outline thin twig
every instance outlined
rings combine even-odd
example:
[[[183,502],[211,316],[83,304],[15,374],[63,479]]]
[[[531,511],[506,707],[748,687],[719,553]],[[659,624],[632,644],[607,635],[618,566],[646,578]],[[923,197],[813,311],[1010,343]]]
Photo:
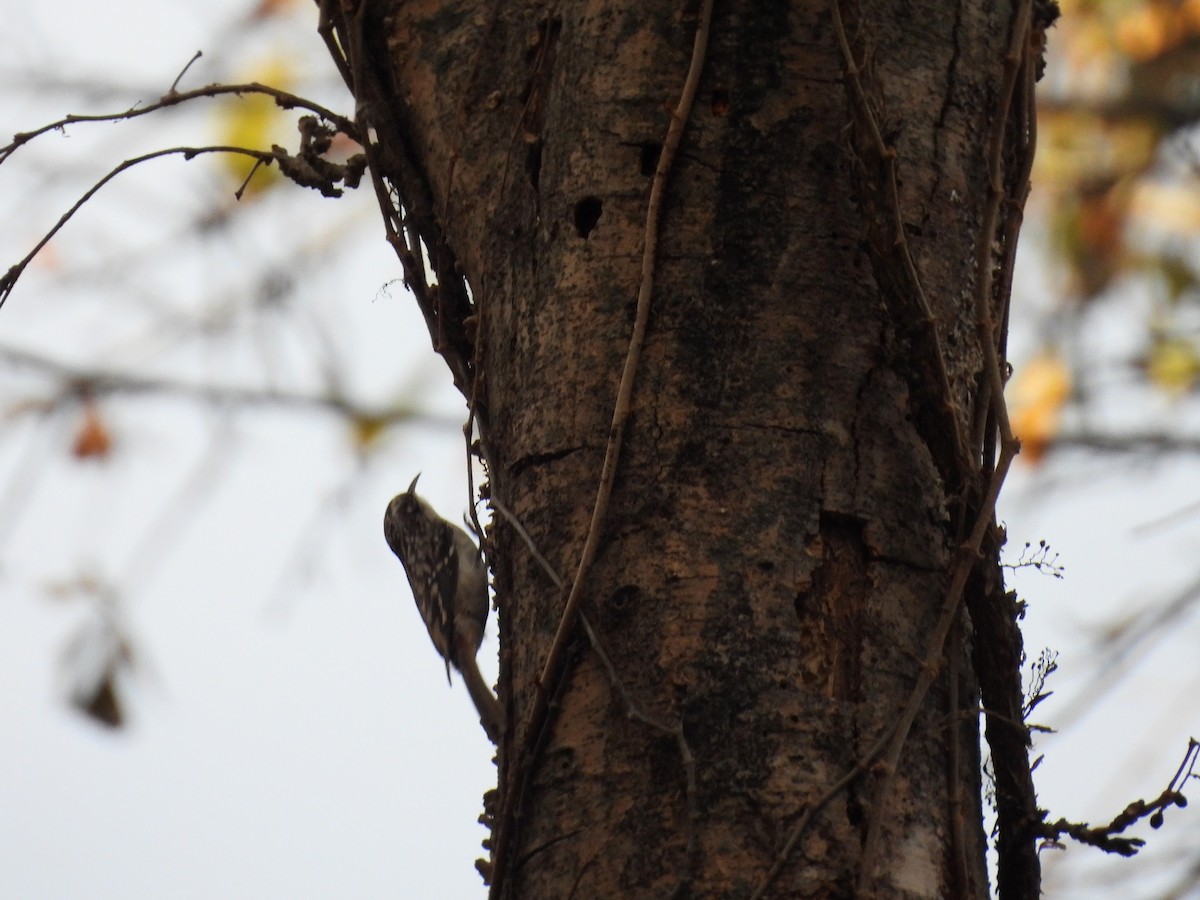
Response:
[[[964,817],[963,786],[962,779],[964,774],[960,733],[964,722],[971,722],[970,727],[979,729],[979,718],[977,714],[967,717],[961,715],[960,703],[961,655],[953,652],[948,661],[947,682],[947,731],[949,738],[947,777],[947,801],[954,890],[957,896],[966,898],[971,896]],[[955,624],[961,630],[963,625],[961,615]]]
[[[991,279],[994,252],[989,244],[986,255],[982,244],[977,249],[977,304],[986,304],[991,310],[999,303],[999,315],[990,323],[991,339],[1002,367],[1001,382],[1006,381],[1009,374],[1006,358],[1013,278],[1020,231],[1024,218],[1024,208],[1031,190],[1031,177],[1037,142],[1037,122],[1035,88],[1037,77],[1036,56],[1042,51],[1032,45],[1032,6],[1027,2],[1028,15],[1025,22],[1024,47],[1018,47],[1013,34],[1005,61],[1005,80],[1014,79],[1011,93],[1005,95],[1009,107],[1019,100],[1015,108],[1015,119],[1017,147],[1016,173],[1011,183],[1011,195],[1007,196],[1008,210],[1003,229],[1003,254],[999,266],[999,281],[993,290]],[[972,446],[980,455],[985,476],[995,457],[999,430],[994,404],[990,402],[994,387],[990,380],[979,387],[976,403],[976,425]],[[1004,140],[998,140],[999,148],[989,148],[989,165],[1000,166]],[[998,170],[989,171],[989,188],[994,190],[1000,179]],[[1013,72],[1014,54],[1017,54],[1017,69]],[[1006,111],[1004,122],[1014,113]],[[993,217],[1000,215],[998,203]],[[985,265],[988,278],[981,277]]]
[[[940,667],[928,662],[940,657],[946,638],[959,610],[959,602],[976,555],[970,548],[981,542],[990,518],[990,512],[987,517],[980,517],[969,541],[960,550],[953,568],[954,576],[943,600],[942,612],[926,646],[925,661],[903,711],[865,753],[859,763],[833,785],[806,811],[789,836],[751,900],[762,898],[787,861],[790,854],[816,814],[837,794],[864,774],[886,750],[891,749],[886,762],[882,765],[884,782],[879,789],[875,814],[877,818],[886,792],[886,781],[892,758],[898,758],[906,737],[929,689],[935,681]],[[861,857],[864,866],[859,877],[865,879],[871,832],[869,827],[868,838]],[[998,481],[995,491],[989,494],[990,506],[992,510],[1000,487]],[[1008,463],[1002,455],[1003,471],[1007,471]]]
[[[132,373],[81,368],[25,349],[0,344],[0,366],[13,366],[32,370],[62,382],[61,395],[42,401],[31,401],[22,407],[39,412],[49,411],[84,392],[96,397],[117,394],[142,395],[170,395],[216,406],[273,406],[330,413],[352,421],[391,425],[411,422],[441,428],[454,423],[450,418],[403,406],[385,407],[366,407],[339,393],[308,394],[251,387],[216,386]],[[9,410],[10,417],[21,410]]]
[[[1028,63],[1027,56],[1032,10],[1032,0],[1022,0],[1015,12],[1008,50],[1004,62],[1004,74],[1000,97],[1000,105],[989,140],[985,162],[988,175],[988,193],[976,256],[976,319],[984,356],[984,374],[988,377],[987,390],[982,400],[993,405],[1002,442],[1006,434],[1011,439],[1007,409],[1003,399],[1004,381],[999,362],[993,308],[994,239],[999,225],[999,213],[1006,196],[1002,180],[1003,154],[1017,82]],[[971,448],[978,454],[982,448]],[[1027,164],[1032,165],[1031,153]]]
[[[61,216],[56,224],[44,235],[24,258],[9,268],[5,275],[0,278],[0,308],[4,305],[24,270],[38,253],[66,224],[85,203],[110,181],[122,172],[153,159],[173,155],[182,155],[187,161],[204,154],[219,153],[228,153],[248,156],[256,160],[269,163],[276,158],[272,151],[251,150],[241,147],[220,145],[203,147],[178,147],[159,150],[126,160],[112,169],[88,190]]]
[[[672,115],[651,186],[644,236],[641,276],[634,327],[627,353],[619,387],[591,520],[573,583],[539,681],[543,687],[551,682],[560,665],[564,648],[572,630],[590,569],[598,551],[624,437],[634,383],[648,324],[656,263],[656,250],[666,185],[692,106],[705,60],[714,0],[705,0],[695,34],[691,62],[679,102]]]
[[[1002,240],[1003,254],[997,266],[993,244],[984,249],[981,231],[977,268],[977,333],[983,348],[988,383],[981,384],[976,403],[986,404],[990,422],[983,448],[981,483],[990,483],[998,490],[1020,445],[1011,430],[1003,391],[1008,372],[1006,357],[1013,270],[1037,141],[1036,82],[1038,66],[1044,49],[1044,32],[1056,12],[1027,0],[1014,11],[1014,24],[1005,61],[1004,88],[1005,116],[996,118],[988,155],[990,189],[1002,191],[989,197],[988,220],[994,230],[986,233]],[[971,612],[980,689],[984,705],[1007,714],[988,717],[986,728],[996,778],[997,888],[1000,898],[1036,896],[1042,884],[1034,828],[1044,814],[1038,808],[1029,758],[1029,730],[1022,716],[1024,700],[1020,667],[1022,652],[1020,633],[1015,624],[1016,606],[1000,582],[972,597]],[[1001,173],[1006,161],[1011,168],[1002,184]],[[1001,221],[1002,204],[1008,207]],[[996,469],[987,471],[995,458]]]
[[[633,699],[585,613],[580,609],[578,616],[590,645],[605,669],[611,685],[621,698],[627,718],[640,722],[661,733],[672,736],[676,742],[685,776],[685,796],[688,813],[688,833],[686,859],[692,864],[696,845],[699,816],[695,760],[683,731],[682,723],[668,725],[642,711]],[[493,498],[491,503],[518,533],[534,558],[560,591],[566,584],[547,559],[541,554],[532,538],[513,513],[501,502]],[[671,896],[681,896],[691,880],[690,875],[683,874]]]
[[[867,751],[859,762],[832,785],[810,806],[806,808],[776,855],[774,862],[755,891],[749,900],[761,900],[790,859],[791,853],[818,813],[837,795],[870,769],[876,758],[884,751],[899,722],[893,722]]]
[[[515,744],[502,814],[499,818],[494,851],[497,861],[490,896],[499,897],[503,888],[511,829],[515,826],[518,807],[541,740],[546,733],[550,710],[550,696],[563,675],[566,645],[574,629],[588,575],[598,551],[630,409],[630,401],[649,318],[656,262],[656,249],[666,186],[691,110],[706,57],[714,0],[704,0],[698,19],[690,63],[679,101],[673,111],[651,186],[645,225],[641,273],[634,325],[620,382],[593,510],[577,569],[551,646],[538,679],[528,722]]]
[[[359,143],[363,146],[388,240],[400,260],[406,284],[421,310],[435,350],[442,356],[452,374],[456,388],[467,398],[470,393],[472,355],[457,333],[452,341],[443,341],[448,317],[458,329],[471,312],[467,284],[445,243],[444,232],[434,213],[436,204],[431,195],[431,184],[410,152],[406,128],[378,71],[369,37],[377,32],[375,17],[383,15],[377,1],[360,0],[349,19],[343,17],[337,35],[346,55],[347,69],[356,103],[355,113]],[[437,247],[436,283],[431,286],[422,258],[423,247],[433,257]],[[371,140],[371,129],[375,130],[378,140]]]
[[[175,78],[167,92],[167,96],[175,95],[179,83],[187,72],[195,62],[202,58],[202,51],[197,50],[192,57],[184,66]]]
[[[19,147],[48,132],[59,131],[72,124],[93,122],[120,121],[138,117],[199,98],[210,98],[223,95],[263,94],[272,97],[281,108],[308,110],[333,125],[340,131],[360,143],[358,131],[351,120],[317,104],[289,92],[255,82],[237,84],[214,84],[184,92],[169,92],[156,101],[145,106],[134,107],[118,113],[79,115],[71,114],[33,130],[15,134],[11,142],[0,148],[0,164],[4,163]]]
[[[547,559],[542,555],[528,532],[512,512],[497,498],[491,498],[489,502],[509,523],[518,533],[538,564],[547,574],[557,589],[562,590],[566,586],[564,581]]]
[[[835,795],[861,776],[883,755],[880,779],[860,860],[858,894],[863,894],[872,876],[882,831],[883,813],[891,780],[916,717],[941,669],[947,638],[958,617],[965,588],[992,523],[999,491],[1018,447],[1009,427],[990,307],[991,290],[992,245],[1003,188],[998,173],[1002,161],[996,147],[1003,148],[1011,101],[1029,29],[1029,17],[1019,9],[1014,19],[1008,58],[1015,61],[1013,71],[1006,73],[1002,110],[986,159],[993,187],[1000,185],[1000,196],[990,195],[984,218],[992,227],[981,230],[977,267],[988,269],[987,279],[977,278],[976,324],[983,335],[984,367],[1001,441],[1000,454],[968,537],[952,558],[950,577],[938,619],[927,640],[922,667],[902,711],[851,770],[825,792],[803,815],[795,826],[753,898],[763,897],[818,811]],[[936,359],[937,387],[953,421],[955,444],[965,478],[968,465],[978,458],[964,442],[937,331],[936,322],[920,284],[905,237],[895,174],[894,152],[885,145],[874,113],[859,76],[861,71],[846,36],[839,0],[831,0],[832,21],[846,70],[847,83],[879,157],[883,160],[895,235],[917,311],[931,333]],[[1028,0],[1021,9],[1028,12]]]
[[[997,486],[982,507],[969,540],[955,555],[950,583],[943,598],[942,609],[925,645],[924,661],[904,707],[891,729],[891,736],[883,762],[875,802],[862,852],[859,879],[861,893],[870,877],[881,838],[883,815],[894,772],[915,719],[941,669],[941,660],[949,633],[957,617],[966,583],[978,557],[978,549],[989,526],[998,490]],[[1007,461],[1002,455],[1003,470],[1007,470]]]
[[[319,16],[318,31],[346,86],[355,95],[355,84],[345,52],[335,33],[335,26],[330,10],[339,0],[319,0]]]
[[[866,127],[872,147],[878,156],[885,175],[887,199],[892,217],[892,239],[895,252],[899,253],[908,292],[920,318],[918,324],[929,339],[936,383],[930,386],[944,405],[957,465],[961,469],[966,469],[967,447],[948,371],[938,323],[925,291],[909,245],[901,210],[895,150],[887,145],[874,110],[861,81],[863,67],[855,57],[846,33],[839,0],[830,0],[832,23],[846,73],[846,78],[859,118]],[[953,477],[954,472],[942,472],[943,476]]]
[[[1005,196],[1001,173],[1003,165],[1002,153],[1008,128],[1012,101],[1028,41],[1031,0],[1022,0],[1013,19],[1000,103],[985,159],[989,181],[989,194],[978,239],[976,281],[976,323],[983,354],[983,371],[990,389],[990,401],[1000,438],[1000,453],[982,505],[977,509],[970,537],[957,555],[940,615],[927,643],[924,663],[901,716],[884,760],[863,848],[859,873],[859,889],[862,893],[872,876],[882,837],[884,813],[892,780],[917,713],[940,671],[950,630],[959,614],[966,584],[977,562],[985,536],[992,527],[998,495],[1018,447],[1010,428],[997,352],[992,309],[994,238],[998,225],[999,210]],[[979,463],[981,448],[972,448],[972,458]]]
[[[1095,827],[1060,819],[1052,823],[1040,823],[1039,837],[1057,844],[1059,838],[1066,835],[1081,843],[1096,847],[1106,852],[1128,857],[1136,854],[1145,843],[1143,839],[1118,837],[1141,819],[1149,818],[1151,827],[1161,827],[1164,811],[1176,805],[1184,806],[1188,803],[1182,792],[1183,783],[1195,777],[1194,770],[1200,759],[1200,743],[1191,738],[1182,761],[1167,787],[1155,798],[1149,801],[1139,799],[1132,802],[1107,825]]]

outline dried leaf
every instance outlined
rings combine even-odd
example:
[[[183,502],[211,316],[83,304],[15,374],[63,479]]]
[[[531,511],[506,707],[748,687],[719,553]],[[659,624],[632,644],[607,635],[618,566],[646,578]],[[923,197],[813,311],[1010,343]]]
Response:
[[[89,401],[83,406],[82,419],[73,444],[72,453],[77,459],[105,458],[109,455],[112,445],[111,435],[94,403]]]

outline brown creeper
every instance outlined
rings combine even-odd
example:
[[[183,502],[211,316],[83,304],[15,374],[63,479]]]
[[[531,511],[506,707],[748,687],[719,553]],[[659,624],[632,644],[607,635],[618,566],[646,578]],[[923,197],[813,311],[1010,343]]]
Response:
[[[485,730],[493,741],[497,743],[502,731],[503,720],[499,704],[481,675],[476,660],[489,610],[486,569],[478,549],[464,530],[440,517],[427,502],[414,492],[419,474],[407,491],[391,499],[385,514],[384,532],[387,543],[404,566],[418,609],[434,645],[445,661],[448,682],[451,664],[461,673]]]

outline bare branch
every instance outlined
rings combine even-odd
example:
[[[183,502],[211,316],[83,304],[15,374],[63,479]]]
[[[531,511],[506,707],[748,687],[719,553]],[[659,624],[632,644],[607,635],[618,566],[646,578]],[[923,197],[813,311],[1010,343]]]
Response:
[[[200,98],[209,98],[225,95],[263,94],[272,97],[278,106],[284,109],[305,109],[336,126],[337,130],[360,142],[357,129],[353,121],[322,106],[292,93],[255,82],[236,84],[214,84],[184,92],[175,92],[174,87],[156,101],[141,107],[135,106],[123,111],[114,113],[80,115],[70,114],[31,131],[16,133],[10,143],[0,148],[0,166],[20,147],[49,132],[64,130],[68,125],[90,122],[113,122],[131,119]]]
[[[371,421],[387,425],[411,422],[426,424],[441,428],[454,426],[454,420],[404,406],[380,408],[364,406],[338,393],[317,395],[286,392],[270,389],[191,383],[172,379],[126,373],[82,369],[37,353],[19,348],[0,345],[0,363],[34,370],[64,382],[64,397],[46,404],[42,408],[57,406],[62,400],[82,395],[129,394],[174,395],[217,406],[258,406],[265,405],[330,412],[352,421]]]
[[[4,305],[25,269],[37,254],[96,193],[119,174],[142,163],[165,156],[180,155],[187,161],[201,155],[223,153],[248,156],[264,166],[275,162],[284,174],[302,186],[318,189],[324,196],[338,196],[342,192],[333,183],[340,179],[349,187],[356,186],[365,165],[365,158],[354,157],[343,165],[320,159],[312,132],[320,130],[320,126],[307,116],[300,122],[301,138],[301,152],[294,156],[281,147],[274,145],[269,152],[228,145],[217,145],[201,147],[179,147],[163,149],[125,160],[111,170],[83,194],[59,219],[24,258],[10,268],[0,279],[0,308]]]
[[[232,153],[248,156],[254,159],[271,161],[272,153],[231,146],[210,146],[206,147],[179,147],[159,150],[126,160],[111,170],[80,197],[22,260],[12,266],[0,279],[0,308],[4,305],[24,270],[41,249],[57,234],[84,204],[117,175],[135,166],[153,159],[174,155],[182,155],[187,161],[199,155],[214,153]]]
[[[1054,845],[1064,836],[1108,852],[1128,857],[1136,854],[1145,843],[1144,839],[1119,837],[1121,833],[1142,819],[1149,818],[1151,827],[1156,829],[1162,826],[1165,810],[1173,806],[1185,807],[1187,801],[1181,790],[1184,782],[1195,777],[1194,770],[1200,758],[1200,742],[1193,738],[1189,742],[1183,760],[1166,788],[1155,798],[1149,801],[1136,800],[1131,803],[1107,825],[1095,827],[1060,819],[1052,823],[1042,823],[1038,831],[1039,836]]]
[[[202,51],[197,50],[191,59],[188,61],[177,75],[167,93],[169,95],[175,94],[179,83],[190,68],[197,61],[203,56]]]

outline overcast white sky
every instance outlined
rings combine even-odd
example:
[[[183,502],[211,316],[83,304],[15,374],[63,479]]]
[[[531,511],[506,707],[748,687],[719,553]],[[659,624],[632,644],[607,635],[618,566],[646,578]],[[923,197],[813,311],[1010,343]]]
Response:
[[[399,274],[368,191],[338,202],[266,198],[237,238],[171,242],[223,187],[201,163],[168,159],[101,194],[58,241],[65,279],[34,270],[0,314],[0,347],[26,346],[76,364],[129,362],[141,371],[313,389],[323,374],[310,352],[319,331],[353,396],[380,401],[410,394],[442,421],[394,431],[381,449],[361,460],[333,416],[263,408],[242,412],[154,397],[104,401],[100,409],[117,442],[109,459],[82,464],[69,455],[79,410],[6,420],[0,432],[0,519],[0,563],[0,896],[57,900],[345,897],[478,898],[486,894],[472,865],[485,832],[474,821],[494,774],[490,750],[460,683],[449,690],[380,530],[385,501],[422,469],[424,490],[448,517],[463,511],[461,404],[428,352],[423,323],[393,279]],[[1046,645],[1059,651],[1061,669],[1037,720],[1065,726],[1062,734],[1039,738],[1038,790],[1055,816],[1105,820],[1134,798],[1159,793],[1200,721],[1194,696],[1200,670],[1195,614],[1159,644],[1157,660],[1076,716],[1073,700],[1095,674],[1090,642],[1106,615],[1154,603],[1198,576],[1200,516],[1142,535],[1135,529],[1200,499],[1200,460],[1144,465],[1077,454],[1014,472],[1001,506],[1013,546],[1047,539],[1067,569],[1064,581],[1018,572],[1016,584],[1030,604],[1025,638],[1031,657]],[[163,92],[195,49],[206,51],[185,86],[236,76],[248,61],[280,45],[306,65],[305,90],[346,111],[314,28],[242,28],[239,2],[0,2],[0,133],[25,130],[80,107],[80,85],[123,87],[99,105],[114,111]],[[0,267],[17,260],[89,182],[136,149],[211,139],[212,113],[133,126],[98,125],[43,139],[0,168]],[[71,636],[91,615],[88,602],[49,590],[88,575],[113,586],[138,651],[128,730],[106,734],[64,706],[61,655]],[[314,247],[297,296],[310,332],[286,315],[231,313],[233,338],[198,350],[165,337],[155,302],[167,296],[188,314],[209,311],[263,260],[288,265],[289,229]],[[1048,897],[1153,897],[1083,877],[1103,870],[1097,852],[1075,847],[1065,856],[1049,851]],[[1026,310],[1046,305],[1049,291],[1030,264],[1019,281],[1013,343],[1016,360],[1038,345]],[[1100,343],[1118,354],[1140,312],[1134,296],[1094,319]],[[1113,416],[1181,417],[1182,409],[1134,394],[1113,403]],[[1194,809],[1169,814],[1163,846],[1200,843]],[[38,393],[35,375],[2,368],[0,406]],[[92,263],[125,247],[137,288]],[[490,674],[495,669],[494,625],[482,654]],[[75,83],[74,89],[45,90],[49,78]]]

